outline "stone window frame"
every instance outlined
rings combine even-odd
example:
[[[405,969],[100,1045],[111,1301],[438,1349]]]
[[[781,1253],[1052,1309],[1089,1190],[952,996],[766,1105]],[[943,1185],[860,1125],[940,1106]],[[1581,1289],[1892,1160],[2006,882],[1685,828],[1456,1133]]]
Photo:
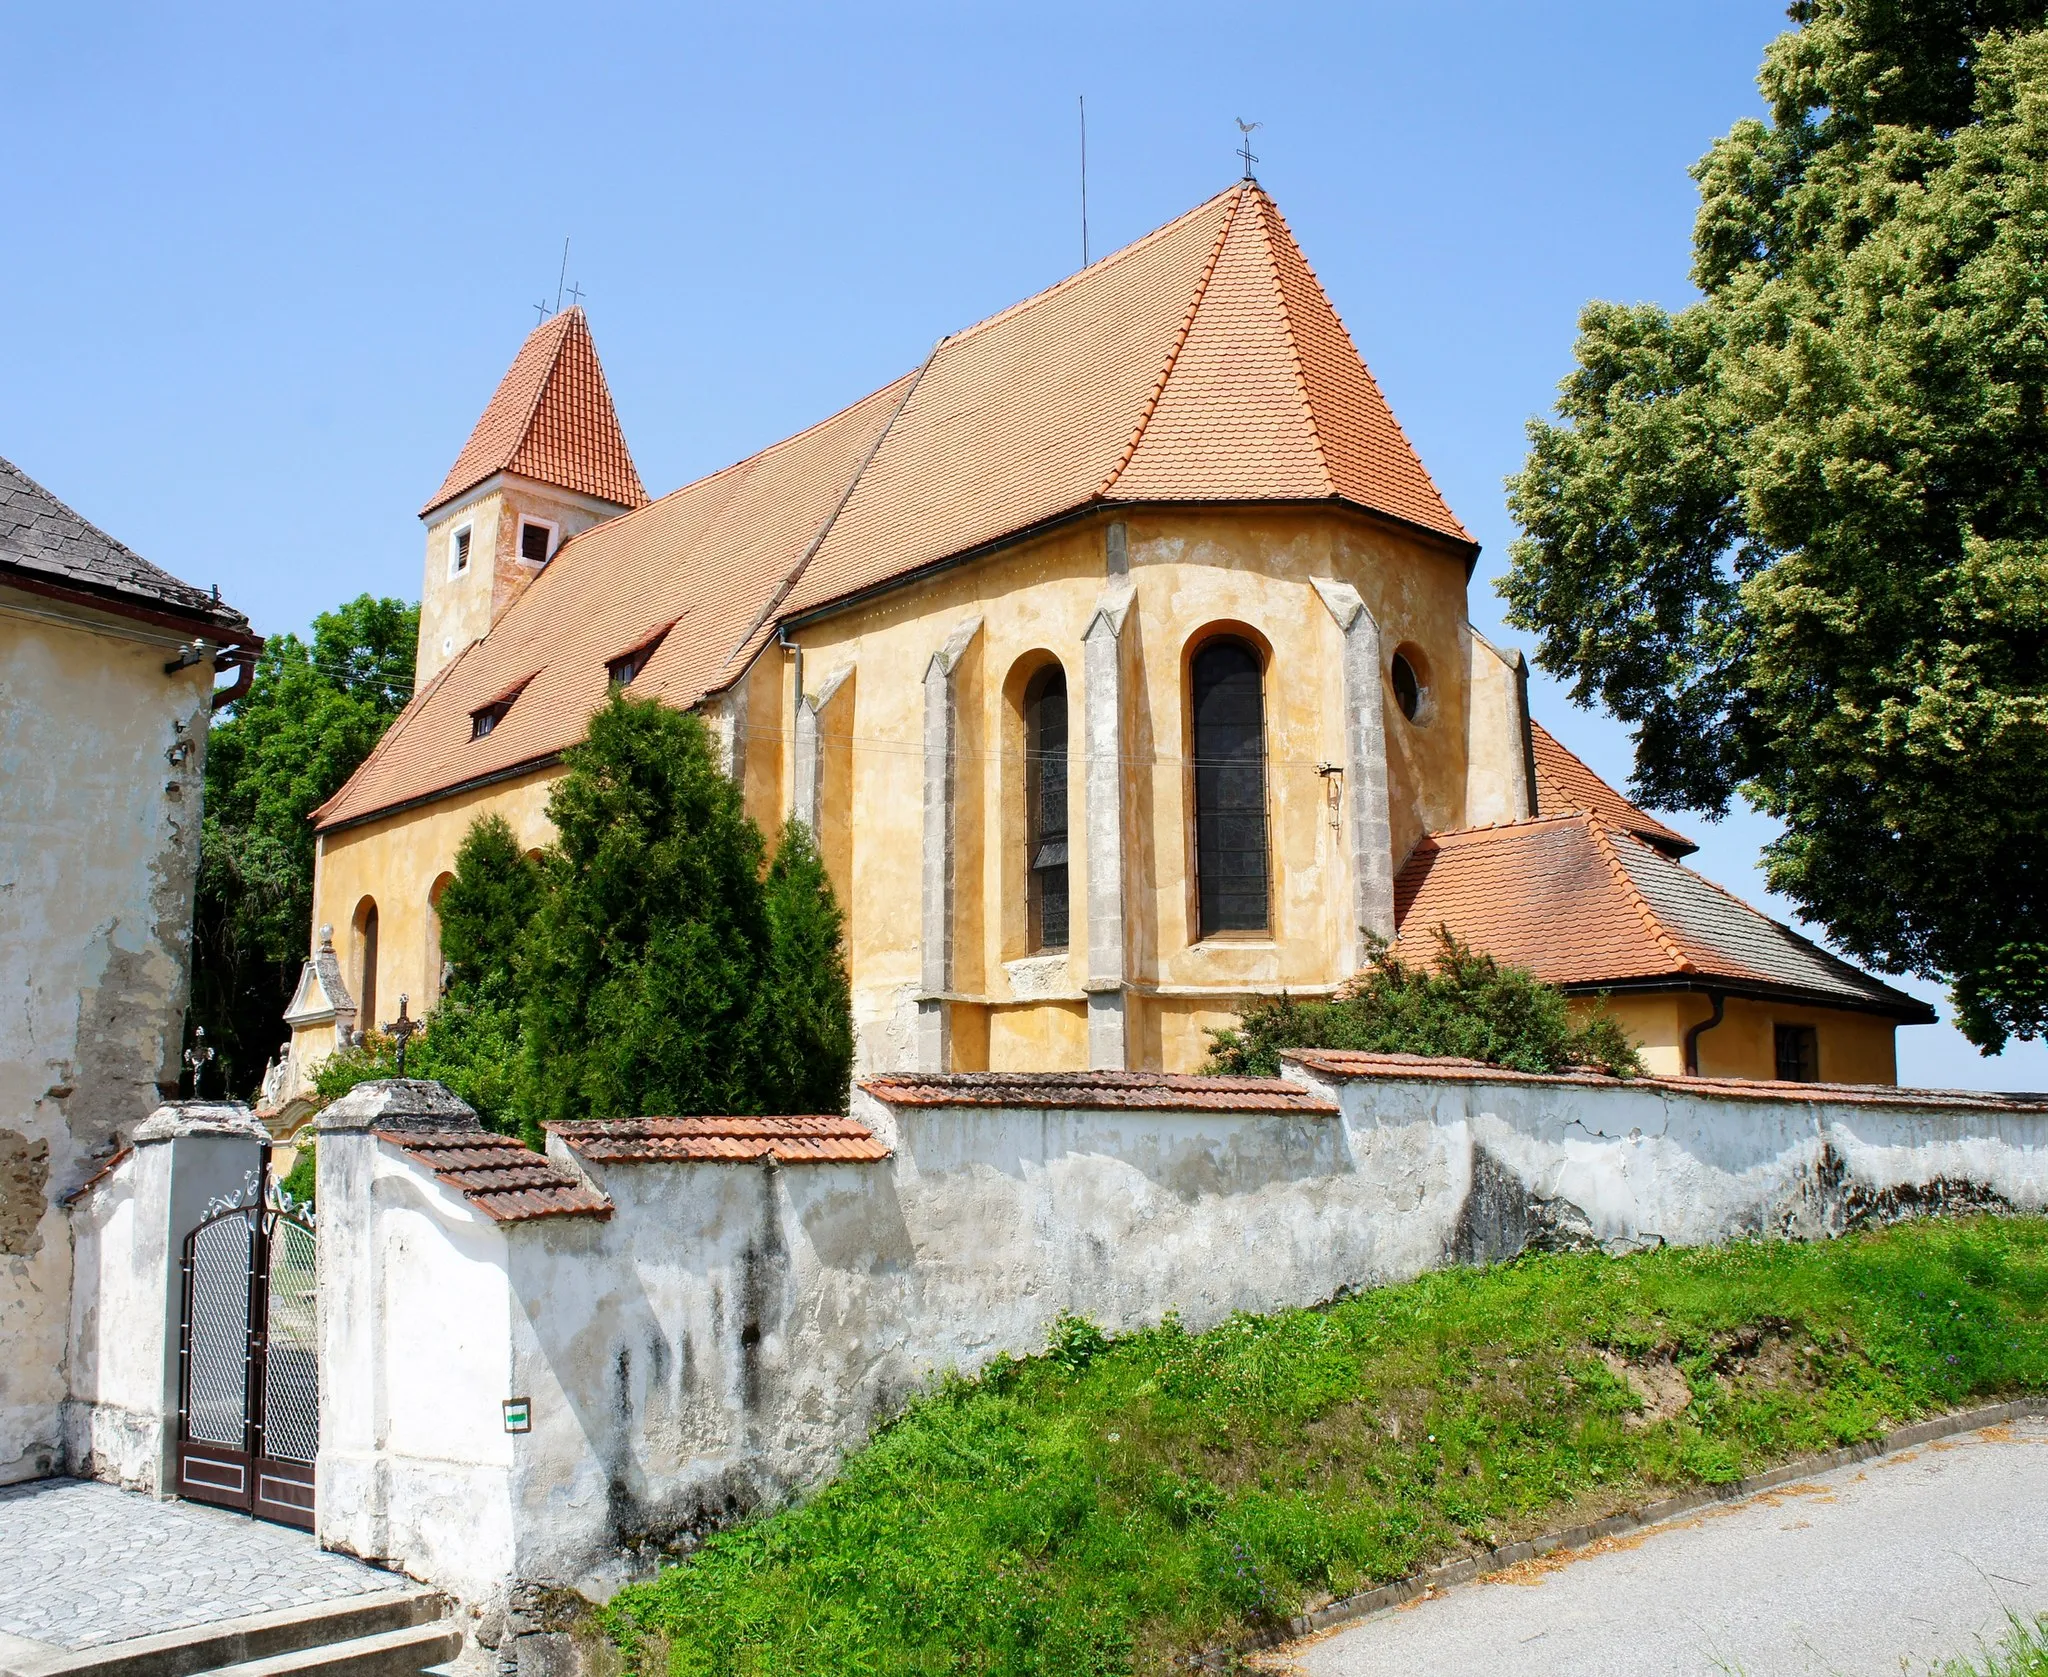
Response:
[[[1021,697],[1023,817],[1019,848],[1024,856],[1025,950],[1026,955],[1064,954],[1072,947],[1074,800],[1072,733],[1074,721],[1072,684],[1064,661],[1052,655],[1039,662],[1025,680]],[[1066,903],[1063,917],[1065,934],[1057,943],[1045,940],[1041,894],[1046,871],[1037,867],[1037,852],[1051,841],[1039,833],[1041,771],[1033,768],[1043,754],[1041,742],[1035,738],[1038,708],[1045,698],[1045,689],[1055,674],[1059,682],[1067,736],[1060,758],[1065,827],[1058,840],[1068,857],[1058,870],[1065,875]]]
[[[536,573],[552,560],[560,544],[560,526],[558,522],[523,513],[519,515],[514,551],[514,555],[518,562],[532,568]],[[539,528],[548,531],[547,556],[537,561],[527,558],[525,554],[525,534],[528,528]]]
[[[451,528],[448,540],[448,580],[457,580],[468,573],[474,545],[474,520],[464,522]]]
[[[1276,886],[1272,700],[1275,655],[1271,640],[1253,624],[1229,618],[1204,624],[1185,639],[1182,649],[1180,695],[1182,710],[1182,786],[1185,838],[1186,920],[1188,945],[1240,943],[1276,944],[1281,940]],[[1195,743],[1194,665],[1202,653],[1219,640],[1242,643],[1257,659],[1260,679],[1265,902],[1264,926],[1260,928],[1204,930],[1202,914],[1200,868],[1201,845]]]

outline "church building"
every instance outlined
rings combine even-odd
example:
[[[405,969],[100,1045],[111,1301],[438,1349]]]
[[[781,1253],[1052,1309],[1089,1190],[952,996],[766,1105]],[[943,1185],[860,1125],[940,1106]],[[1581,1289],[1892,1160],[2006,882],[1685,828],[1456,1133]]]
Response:
[[[1683,865],[1692,844],[1605,785],[1528,716],[1525,664],[1471,627],[1466,600],[1478,548],[1431,480],[1270,197],[1246,180],[1041,294],[941,341],[918,367],[809,429],[655,501],[641,485],[580,309],[548,318],[529,338],[428,506],[417,696],[345,788],[320,811],[315,947],[292,1011],[291,1085],[351,1030],[432,1006],[441,970],[435,907],[470,824],[497,813],[537,849],[561,758],[614,687],[698,712],[712,729],[751,815],[770,835],[792,813],[812,827],[846,916],[860,1070],[1194,1070],[1248,992],[1333,995],[1383,936],[1426,958],[1436,925],[1581,994],[1604,992],[1657,1073],[1878,1083],[1895,1079],[1894,1028],[1932,1013],[1723,892]]]

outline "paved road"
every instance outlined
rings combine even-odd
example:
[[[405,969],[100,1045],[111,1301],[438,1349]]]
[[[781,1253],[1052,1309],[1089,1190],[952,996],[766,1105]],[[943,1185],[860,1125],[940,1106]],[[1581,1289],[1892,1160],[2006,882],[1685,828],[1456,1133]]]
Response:
[[[195,1503],[161,1502],[90,1481],[54,1479],[0,1488],[0,1668],[32,1654],[25,1642],[74,1649],[404,1585],[408,1580],[319,1549],[311,1535]]]
[[[2009,1607],[2027,1618],[2048,1610],[2048,1423],[2029,1419],[1851,1467],[1566,1557],[1551,1557],[1377,1616],[1267,1657],[1266,1668],[1316,1677],[1483,1673],[1488,1677],[1728,1677],[1895,1677],[1997,1642]]]

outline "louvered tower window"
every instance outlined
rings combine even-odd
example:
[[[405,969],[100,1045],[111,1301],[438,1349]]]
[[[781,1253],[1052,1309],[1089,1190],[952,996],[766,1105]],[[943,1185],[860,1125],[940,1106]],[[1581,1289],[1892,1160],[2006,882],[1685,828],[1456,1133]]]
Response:
[[[1027,691],[1025,708],[1028,892],[1030,945],[1035,950],[1065,949],[1069,940],[1068,765],[1067,689],[1063,670],[1055,664],[1036,676]]]
[[[1262,671],[1258,653],[1242,641],[1221,638],[1203,646],[1192,662],[1192,698],[1199,935],[1268,929],[1268,851],[1265,798]]]

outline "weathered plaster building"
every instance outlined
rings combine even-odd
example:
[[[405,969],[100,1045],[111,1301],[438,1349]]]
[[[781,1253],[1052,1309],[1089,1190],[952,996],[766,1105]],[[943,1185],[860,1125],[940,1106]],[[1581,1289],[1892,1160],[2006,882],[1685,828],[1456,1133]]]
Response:
[[[202,764],[217,669],[247,664],[261,644],[239,612],[147,563],[0,459],[0,1346],[0,1483],[50,1473],[62,1459],[62,1406],[71,1307],[72,1241],[62,1202],[178,1085],[201,811]]]
[[[1691,847],[1601,783],[1529,722],[1524,666],[1471,629],[1465,600],[1477,548],[1430,480],[1270,198],[1246,181],[1041,295],[941,341],[919,368],[807,431],[648,504],[578,310],[533,333],[429,509],[418,697],[345,789],[321,811],[316,923],[334,927],[334,974],[296,1026],[300,1069],[326,1048],[341,1008],[387,1017],[398,992],[431,1001],[440,969],[434,906],[470,822],[494,811],[537,847],[559,759],[615,684],[706,715],[764,828],[794,812],[814,827],[847,919],[862,1069],[1192,1068],[1248,989],[1328,995],[1358,969],[1367,939],[1445,922],[1479,943],[1514,932],[1513,956],[1583,990],[1627,981],[1626,1014],[1659,1070],[1735,1075],[1890,1080],[1892,1027],[1927,1011],[1701,883],[1674,859]],[[1487,920],[1504,889],[1522,903],[1510,927]]]

